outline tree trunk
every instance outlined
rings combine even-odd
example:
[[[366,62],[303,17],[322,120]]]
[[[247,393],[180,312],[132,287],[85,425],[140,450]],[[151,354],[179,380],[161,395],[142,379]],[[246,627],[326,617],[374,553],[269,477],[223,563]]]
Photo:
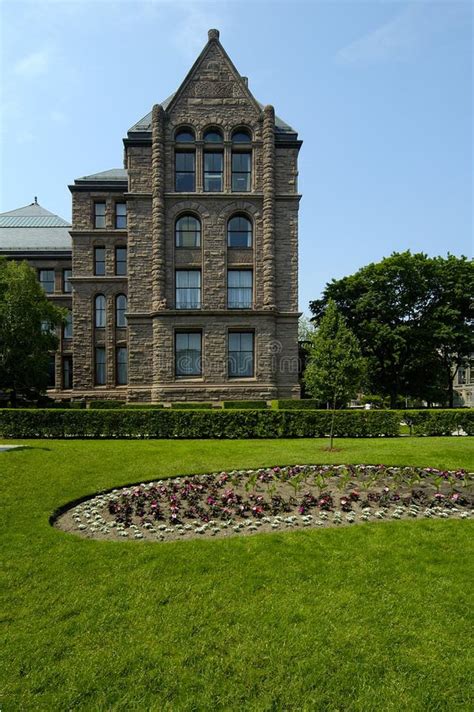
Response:
[[[333,450],[334,425],[335,418],[336,402],[336,394],[334,394],[333,405],[331,422],[330,439],[330,446],[329,450]]]

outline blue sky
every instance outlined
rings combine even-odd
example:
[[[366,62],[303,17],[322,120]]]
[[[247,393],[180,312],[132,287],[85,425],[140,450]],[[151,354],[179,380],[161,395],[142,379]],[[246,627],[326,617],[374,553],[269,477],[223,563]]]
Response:
[[[297,129],[304,142],[300,155],[299,187],[303,195],[300,216],[300,309],[307,312],[309,299],[317,298],[327,281],[350,273],[397,250],[472,255],[473,223],[472,196],[472,3],[432,0],[412,2],[336,2],[265,2],[259,1],[210,2],[83,0],[1,2],[1,155],[0,212],[28,204],[37,194],[41,205],[70,219],[70,195],[66,185],[76,177],[122,165],[122,139],[129,127],[177,88],[206,41],[209,27],[221,30],[221,41],[241,73],[248,76],[250,89],[261,103],[273,103],[278,114]]]

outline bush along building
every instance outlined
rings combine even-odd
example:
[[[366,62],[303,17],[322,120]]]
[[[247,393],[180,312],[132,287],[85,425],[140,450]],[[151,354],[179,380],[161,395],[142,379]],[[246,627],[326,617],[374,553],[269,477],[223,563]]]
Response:
[[[72,360],[65,361],[64,349],[56,359],[56,385],[50,396],[95,399],[108,398],[139,402],[298,398],[298,309],[297,298],[298,222],[297,161],[300,144],[296,131],[276,116],[273,107],[260,105],[222,47],[217,30],[209,30],[209,40],[176,93],[135,124],[124,139],[124,167],[82,177],[69,186],[72,194],[72,275],[67,276],[72,288]],[[62,266],[47,262],[55,272],[55,294]],[[64,367],[72,372],[72,382],[65,378]]]

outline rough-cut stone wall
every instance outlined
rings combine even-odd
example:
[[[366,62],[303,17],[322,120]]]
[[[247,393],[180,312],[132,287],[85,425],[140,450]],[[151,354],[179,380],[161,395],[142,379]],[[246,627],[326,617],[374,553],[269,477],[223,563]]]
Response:
[[[260,108],[224,54],[217,35],[211,32],[206,51],[165,112],[159,104],[152,110],[152,131],[147,145],[145,138],[127,140],[125,162],[129,177],[129,192],[124,195],[97,190],[73,193],[74,287],[74,362],[76,391],[92,397],[126,397],[131,401],[253,399],[298,396],[297,301],[297,232],[298,216],[297,171],[298,141],[275,142],[275,115],[273,107]],[[191,127],[195,133],[196,189],[193,193],[176,193],[174,172],[175,132],[179,126]],[[252,135],[252,190],[244,194],[231,193],[232,131],[246,127]],[[199,378],[181,378],[175,376],[175,331],[201,330],[203,371]],[[255,340],[255,372],[251,378],[233,379],[228,376],[228,330],[253,331]],[[224,161],[223,193],[205,193],[203,187],[204,130],[213,125],[221,129],[224,141],[217,150],[222,150]],[[253,309],[237,311],[227,310],[227,270],[231,268],[253,269]],[[201,311],[184,311],[175,309],[175,270],[201,269]],[[227,222],[235,212],[247,214],[253,225],[253,243],[251,249],[229,249],[227,245]],[[175,221],[180,215],[189,211],[201,220],[201,247],[180,249],[175,246]],[[116,388],[115,357],[116,346],[128,342],[129,387]],[[107,348],[107,385],[94,387],[93,347],[102,342]],[[117,331],[114,325],[114,300],[118,292],[128,293],[128,329]],[[96,330],[93,325],[93,298],[98,292],[107,295],[108,320],[106,329]],[[119,243],[128,245],[128,278],[113,278],[114,246]],[[128,222],[127,232],[113,230],[114,202],[120,198],[127,200]],[[107,277],[101,278],[92,276],[94,245],[106,245]],[[93,201],[103,199],[107,202],[107,227],[101,231],[92,230]]]

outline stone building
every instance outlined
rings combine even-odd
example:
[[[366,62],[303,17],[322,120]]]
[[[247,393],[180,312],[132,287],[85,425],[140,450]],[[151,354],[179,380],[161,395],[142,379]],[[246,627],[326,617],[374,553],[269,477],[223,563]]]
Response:
[[[247,79],[239,74],[220,43],[218,30],[209,30],[209,40],[176,93],[131,127],[124,141],[124,167],[82,177],[69,186],[72,196],[72,283],[73,290],[72,391],[64,391],[63,355],[56,367],[56,390],[50,395],[149,401],[298,398],[298,217],[297,160],[300,144],[296,131],[276,116],[272,106],[261,106],[249,90]]]

